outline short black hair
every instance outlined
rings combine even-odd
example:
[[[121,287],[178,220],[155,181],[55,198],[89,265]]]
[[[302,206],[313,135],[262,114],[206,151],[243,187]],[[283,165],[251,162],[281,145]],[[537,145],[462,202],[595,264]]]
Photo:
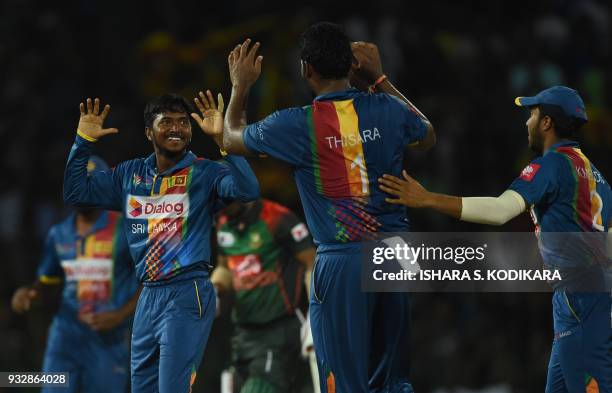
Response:
[[[306,29],[302,34],[300,39],[301,43],[301,59],[309,63],[323,79],[342,79],[348,77],[353,57],[349,39],[343,27],[337,24],[326,22],[319,22]]]
[[[165,112],[173,112],[189,114],[193,112],[193,108],[187,99],[180,95],[172,93],[168,93],[155,98],[150,101],[145,105],[144,114],[144,121],[145,127],[152,127],[155,117],[159,114]]]
[[[538,105],[540,119],[546,116],[550,117],[554,123],[555,131],[558,137],[569,139],[576,137],[579,130],[586,121],[572,116],[567,116],[561,107],[557,105],[545,104]]]

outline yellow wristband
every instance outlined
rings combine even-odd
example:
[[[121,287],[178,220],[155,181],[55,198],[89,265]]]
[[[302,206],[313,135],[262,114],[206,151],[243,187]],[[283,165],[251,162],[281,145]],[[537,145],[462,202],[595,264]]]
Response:
[[[94,138],[84,133],[77,128],[77,135],[78,135],[84,139],[90,142],[97,142],[97,139]]]

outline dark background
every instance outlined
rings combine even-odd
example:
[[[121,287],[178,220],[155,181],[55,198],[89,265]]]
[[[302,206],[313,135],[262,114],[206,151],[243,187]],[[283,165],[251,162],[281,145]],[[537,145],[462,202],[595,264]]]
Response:
[[[191,98],[203,88],[222,92],[228,101],[230,93],[226,59],[230,49],[247,37],[262,41],[263,72],[250,97],[249,122],[257,120],[278,108],[307,105],[313,97],[299,75],[297,36],[307,25],[324,19],[344,24],[352,40],[371,40],[380,46],[385,74],[430,118],[438,133],[438,145],[428,153],[410,153],[406,163],[407,170],[433,190],[461,195],[499,195],[533,156],[527,149],[526,110],[513,106],[515,95],[532,95],[546,87],[560,83],[578,89],[586,103],[589,120],[580,138],[585,152],[605,176],[612,177],[610,161],[612,142],[612,88],[610,5],[605,1],[544,1],[524,3],[512,1],[336,2],[311,1],[307,4],[249,2],[91,1],[36,2],[32,0],[1,0],[0,5],[0,121],[2,186],[0,190],[0,248],[3,254],[0,294],[0,371],[40,370],[49,310],[19,317],[10,311],[10,296],[17,286],[32,282],[46,230],[68,212],[61,199],[63,166],[78,123],[78,103],[86,97],[98,97],[113,107],[106,126],[120,128],[119,135],[107,137],[98,144],[98,153],[112,165],[153,151],[144,135],[142,110],[147,99],[165,92],[176,92]],[[461,387],[490,392],[542,392],[550,345],[552,341],[550,294],[418,294],[414,298],[413,331],[413,381],[417,392],[448,391]],[[265,196],[302,212],[289,167],[272,160],[251,160]],[[227,335],[231,327],[225,317],[214,329],[194,392],[218,392],[218,373],[228,362]],[[412,214],[415,231],[474,231],[485,230],[530,231],[532,227],[526,214],[499,229],[457,222],[425,210]],[[215,144],[194,128],[193,150],[201,156],[219,158]]]

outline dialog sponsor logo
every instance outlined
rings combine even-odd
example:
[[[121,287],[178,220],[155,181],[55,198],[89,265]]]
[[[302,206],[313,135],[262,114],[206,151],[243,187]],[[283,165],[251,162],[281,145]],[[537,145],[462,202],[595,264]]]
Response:
[[[189,212],[189,199],[188,194],[172,194],[153,197],[139,196],[128,195],[126,210],[128,218],[147,219],[167,219],[187,217]]]
[[[107,281],[111,279],[112,271],[112,259],[93,258],[91,259],[64,260],[60,263],[64,270],[66,281]]]

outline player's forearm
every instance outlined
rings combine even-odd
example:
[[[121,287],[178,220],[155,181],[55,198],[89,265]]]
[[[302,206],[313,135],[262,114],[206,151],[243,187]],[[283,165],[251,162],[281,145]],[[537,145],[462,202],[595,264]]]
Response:
[[[311,282],[312,272],[312,268],[309,269],[307,268],[304,275],[304,283],[306,290],[308,298],[309,299],[310,299],[311,293]]]
[[[217,266],[213,271],[211,277],[211,282],[218,292],[224,292],[232,290],[232,276],[231,272],[227,267],[223,266]]]
[[[228,153],[242,155],[246,155],[250,152],[245,148],[243,141],[243,132],[247,124],[246,113],[246,105],[250,88],[244,88],[237,86],[233,87],[224,122],[223,143],[223,147]]]
[[[428,192],[426,197],[424,200],[424,206],[428,208],[458,219],[461,217],[462,205],[462,201],[460,197],[458,197],[442,194]]]
[[[63,197],[65,203],[72,205],[86,205],[90,203],[87,187],[87,164],[89,159],[92,154],[93,146],[93,142],[88,141],[78,135],[72,147],[69,155],[64,174]]]
[[[527,208],[523,198],[516,192],[512,190],[508,190],[498,197],[474,197],[462,198],[462,210],[460,220],[468,222],[491,225],[502,225],[511,219],[519,215]]]
[[[256,175],[254,173],[245,158],[237,156],[227,155],[226,161],[231,172],[231,177],[226,177],[222,185],[221,196],[236,199],[242,202],[248,202],[259,198],[260,192],[259,186]]]

